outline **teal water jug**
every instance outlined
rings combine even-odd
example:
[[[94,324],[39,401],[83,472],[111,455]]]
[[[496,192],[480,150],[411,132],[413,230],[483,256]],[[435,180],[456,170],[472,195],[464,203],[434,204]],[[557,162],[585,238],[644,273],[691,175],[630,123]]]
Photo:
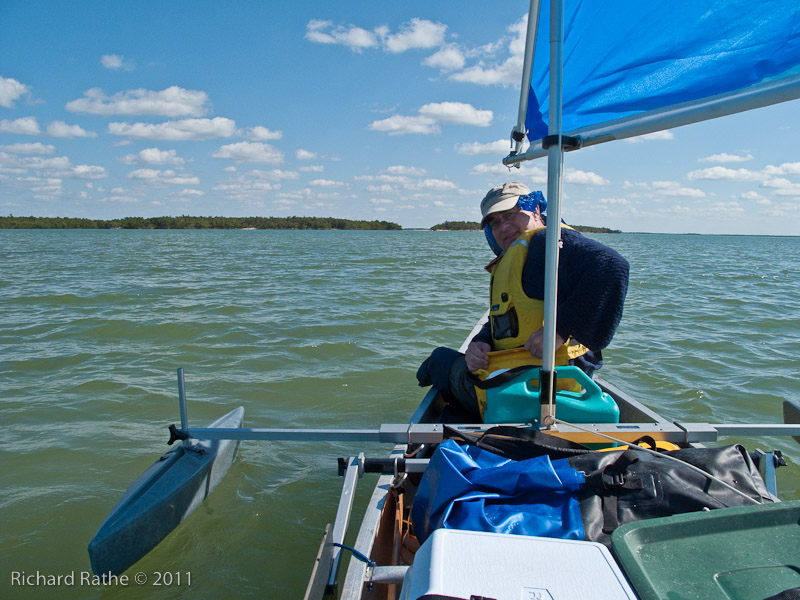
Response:
[[[531,423],[538,426],[541,415],[540,395],[541,391],[540,381],[535,387],[531,384],[539,379],[539,367],[533,367],[500,385],[488,388],[486,392],[487,405],[484,414],[484,423]],[[619,423],[619,408],[613,398],[601,390],[595,382],[579,368],[574,366],[555,367],[558,379],[572,379],[577,381],[583,389],[582,392],[558,391],[555,398],[556,417],[567,422],[580,423]]]

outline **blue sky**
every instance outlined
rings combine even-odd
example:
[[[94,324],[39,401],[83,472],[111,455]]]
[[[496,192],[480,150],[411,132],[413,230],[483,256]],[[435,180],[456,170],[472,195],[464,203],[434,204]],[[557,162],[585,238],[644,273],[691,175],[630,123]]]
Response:
[[[194,2],[20,1],[0,2],[0,214],[104,218],[171,215],[282,216],[297,215],[389,220],[407,227],[428,227],[446,220],[479,220],[478,203],[488,189],[507,180],[520,180],[535,189],[545,189],[545,158],[511,171],[501,165],[516,118],[527,2],[363,2]],[[800,152],[797,148],[800,100],[632,140],[608,143],[566,155],[563,216],[568,223],[611,227],[628,231],[798,235],[800,231]]]

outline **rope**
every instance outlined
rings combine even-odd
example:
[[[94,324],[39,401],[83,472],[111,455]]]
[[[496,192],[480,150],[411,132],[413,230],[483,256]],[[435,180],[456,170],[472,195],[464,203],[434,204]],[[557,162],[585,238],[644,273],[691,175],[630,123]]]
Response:
[[[332,545],[352,552],[353,556],[359,560],[366,563],[368,566],[373,567],[377,566],[376,562],[372,560],[365,555],[354,548],[343,544],[334,542]]]
[[[710,480],[718,483],[746,499],[749,502],[757,505],[763,503],[752,498],[724,481],[697,467],[689,463],[674,457],[618,439],[608,435],[579,426],[554,417],[555,422],[572,427],[582,431],[590,433],[627,446],[633,450],[646,452],[665,459],[671,460],[684,465],[701,474]]]

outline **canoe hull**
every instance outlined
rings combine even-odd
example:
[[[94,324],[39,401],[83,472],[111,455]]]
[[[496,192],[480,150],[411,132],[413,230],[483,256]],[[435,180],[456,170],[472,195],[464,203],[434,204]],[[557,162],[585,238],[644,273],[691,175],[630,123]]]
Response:
[[[146,470],[128,489],[112,509],[88,547],[92,568],[95,574],[120,575],[154,548],[204,501],[226,473],[235,457],[239,441],[231,440],[200,441],[191,448],[180,445],[170,450]],[[238,407],[206,427],[241,428],[244,411],[243,407]]]

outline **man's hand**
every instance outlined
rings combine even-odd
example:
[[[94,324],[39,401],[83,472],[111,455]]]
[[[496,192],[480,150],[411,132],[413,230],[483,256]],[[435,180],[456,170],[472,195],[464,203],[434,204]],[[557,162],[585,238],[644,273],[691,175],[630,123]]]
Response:
[[[543,327],[531,334],[527,341],[525,342],[524,347],[533,357],[542,358],[543,354],[543,348],[544,344],[543,337],[544,329]],[[565,341],[556,332],[555,338],[556,348],[560,347]]]
[[[491,345],[484,342],[475,341],[470,343],[466,351],[465,356],[467,366],[470,372],[488,368],[489,364],[488,353],[491,349]]]

